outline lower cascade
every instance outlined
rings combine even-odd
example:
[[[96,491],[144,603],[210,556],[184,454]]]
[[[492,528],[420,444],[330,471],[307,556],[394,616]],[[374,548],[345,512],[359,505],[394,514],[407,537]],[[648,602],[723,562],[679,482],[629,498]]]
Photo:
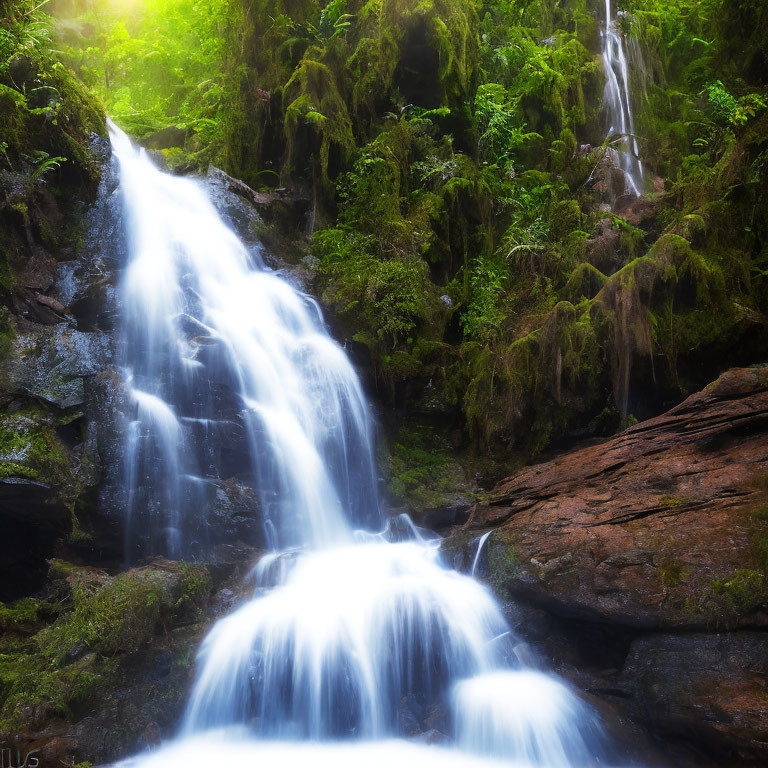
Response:
[[[371,419],[358,381],[344,353],[325,332],[317,307],[254,257],[221,220],[195,181],[163,174],[112,125],[113,148],[120,165],[131,251],[123,289],[126,318],[126,366],[134,417],[128,426],[129,466],[126,473],[131,519],[152,520],[164,552],[177,555],[193,550],[204,526],[189,513],[206,507],[198,487],[215,478],[221,457],[206,452],[207,436],[225,420],[217,396],[224,383],[240,397],[229,416],[247,429],[248,460],[260,485],[269,552],[252,571],[252,598],[214,625],[200,649],[196,678],[179,737],[163,748],[125,761],[141,768],[223,764],[370,766],[590,766],[605,763],[606,738],[596,714],[557,678],[524,665],[516,639],[488,587],[449,568],[442,561],[438,539],[400,517],[381,524],[373,466]]]

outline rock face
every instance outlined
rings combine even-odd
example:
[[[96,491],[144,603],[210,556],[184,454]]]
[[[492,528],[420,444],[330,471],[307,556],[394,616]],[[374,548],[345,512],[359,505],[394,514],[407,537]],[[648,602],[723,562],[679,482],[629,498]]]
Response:
[[[192,660],[201,636],[216,606],[208,599],[214,582],[206,567],[158,559],[146,566],[111,576],[104,571],[53,560],[43,597],[23,600],[0,612],[0,733],[3,743],[16,744],[25,752],[37,748],[41,762],[75,764],[80,761],[106,762],[157,742],[175,733],[191,679]]]
[[[659,729],[711,745],[734,762],[768,760],[768,635],[763,634],[768,618],[768,367],[732,370],[667,413],[634,426],[613,439],[566,453],[548,462],[529,467],[500,483],[487,500],[475,506],[461,538],[491,529],[479,566],[502,598],[517,605],[510,612],[519,631],[582,686],[620,702],[623,709]],[[476,548],[464,545],[463,559],[468,567]],[[462,552],[453,542],[446,548]]]
[[[0,317],[0,521],[5,535],[0,543],[0,600],[9,601],[36,592],[43,586],[49,557],[58,554],[108,566],[122,561],[124,553],[124,441],[131,410],[120,365],[118,286],[127,255],[118,172],[106,139],[95,139],[92,152],[100,170],[98,192],[79,210],[79,218],[68,222],[57,208],[57,220],[79,234],[70,247],[47,250],[30,235],[12,292],[0,300],[8,302],[7,312]],[[214,514],[211,543],[239,540],[255,543],[262,533],[260,513],[253,489],[239,479],[246,433],[227,424],[221,449],[231,473],[209,487]],[[256,261],[260,258],[256,227],[259,219],[255,200],[245,199],[235,180],[214,175],[204,182],[221,212],[250,245]],[[16,183],[19,195],[29,192],[22,183],[0,177],[0,199]]]
[[[766,626],[764,594],[740,603],[739,585],[765,586],[763,537],[768,524],[763,509],[768,500],[768,368],[734,369],[666,414],[634,426],[612,440],[566,454],[550,462],[530,467],[499,484],[488,501],[474,507],[467,528],[500,527],[491,538],[491,554],[503,546],[510,575],[506,583],[514,594],[531,597],[552,607],[557,613],[589,620],[606,620],[640,628],[724,626]]]
[[[689,733],[702,747],[722,751],[725,746],[738,758],[763,764],[768,751],[766,672],[768,668],[768,638],[761,631],[717,634],[656,634],[637,639],[633,644],[619,679],[619,691],[626,697],[633,715],[651,724],[659,731],[666,734]]]

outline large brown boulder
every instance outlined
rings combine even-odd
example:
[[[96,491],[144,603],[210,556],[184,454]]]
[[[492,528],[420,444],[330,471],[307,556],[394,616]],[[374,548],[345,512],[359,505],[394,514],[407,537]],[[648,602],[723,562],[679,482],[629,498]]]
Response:
[[[766,765],[768,756],[768,582],[768,367],[732,370],[667,413],[634,426],[613,439],[568,452],[548,462],[526,468],[499,484],[490,497],[474,507],[464,531],[444,544],[456,564],[475,565],[504,600],[514,629],[562,673],[585,689],[611,702],[622,713],[647,724],[657,735],[695,745],[695,765]],[[476,558],[478,536],[489,531],[481,556]]]
[[[613,439],[564,454],[554,460],[525,469],[500,483],[489,499],[476,505],[466,526],[468,530],[494,529],[487,546],[493,580],[512,595],[535,601],[558,615],[623,624],[637,628],[767,626],[768,590],[768,367],[732,370],[667,413],[636,425]]]

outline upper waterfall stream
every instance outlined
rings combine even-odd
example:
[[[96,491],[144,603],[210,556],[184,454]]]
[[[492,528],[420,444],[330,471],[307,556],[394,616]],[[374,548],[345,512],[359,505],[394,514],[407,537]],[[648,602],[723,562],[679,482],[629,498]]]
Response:
[[[377,498],[371,419],[361,386],[344,352],[326,333],[317,306],[269,269],[224,224],[198,182],[162,173],[112,125],[113,149],[118,161],[131,251],[122,287],[125,371],[130,393],[126,472],[129,547],[155,548],[176,557],[194,555],[205,543],[208,488],[236,458],[226,453],[221,435],[242,429],[246,438],[239,443],[258,487],[269,553],[255,569],[253,598],[215,624],[204,641],[181,735],[160,751],[131,759],[143,768],[201,766],[216,762],[270,765],[439,766],[512,765],[563,768],[602,764],[604,739],[598,717],[554,676],[526,668],[516,652],[517,642],[489,588],[444,566],[437,539],[402,519],[385,526]],[[416,729],[408,722],[417,721],[428,735],[408,743]],[[443,744],[429,746],[439,731]]]
[[[622,149],[615,153],[617,166],[624,172],[626,192],[639,196],[643,191],[643,166],[639,156],[639,148],[635,131],[634,116],[630,94],[630,79],[627,53],[623,37],[619,28],[617,18],[612,9],[611,0],[605,0],[605,19],[601,34],[602,57],[606,80],[603,98],[603,108],[607,117],[607,138],[618,136]]]

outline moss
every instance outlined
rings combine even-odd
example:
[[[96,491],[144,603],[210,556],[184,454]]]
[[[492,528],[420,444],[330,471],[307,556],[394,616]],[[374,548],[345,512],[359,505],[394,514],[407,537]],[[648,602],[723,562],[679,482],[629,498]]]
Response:
[[[520,545],[515,536],[507,531],[499,530],[493,530],[486,543],[488,558],[488,571],[491,583],[496,593],[502,595],[508,593],[510,589],[523,572],[523,565]]]
[[[0,602],[0,630],[6,631],[11,630],[27,630],[37,624],[39,602],[31,598],[23,598],[10,605],[5,604]]]
[[[297,155],[299,150],[300,123],[320,137],[318,156],[320,177],[325,184],[329,184],[328,172],[331,153],[334,149],[340,153],[342,162],[347,160],[355,146],[351,123],[346,103],[338,89],[331,69],[319,59],[323,51],[315,46],[309,48],[283,89],[283,97],[286,103],[284,121],[287,143],[287,153],[285,166],[288,178],[298,163]],[[306,140],[311,146],[313,142]]]
[[[92,583],[79,581],[73,586],[73,610],[49,629],[44,630],[35,638],[42,655],[59,665],[75,648],[81,645],[92,649],[105,656],[134,652],[142,646],[158,625],[170,619],[177,611],[188,603],[193,604],[204,596],[207,579],[203,567],[182,565],[175,572],[153,568],[137,569],[110,579],[94,590]]]
[[[751,569],[737,569],[729,577],[713,580],[712,585],[711,598],[716,609],[727,617],[746,617],[755,611],[764,608],[768,602],[768,577],[764,572]]]
[[[93,544],[95,541],[93,534],[83,530],[78,526],[73,526],[73,530],[68,533],[66,539],[67,543],[75,547]]]
[[[553,237],[557,240],[565,240],[573,231],[581,229],[581,211],[578,201],[572,199],[559,201],[553,209],[550,226]]]
[[[499,357],[486,352],[475,358],[473,375],[464,401],[467,418],[471,419],[486,445],[501,437],[522,447],[527,455],[535,455],[543,450],[554,435],[583,420],[592,420],[604,386],[602,382],[601,317],[592,315],[589,304],[577,307],[567,302],[559,302],[547,315],[541,327],[509,345]]]
[[[690,214],[683,216],[679,226],[680,235],[693,244],[700,244],[703,240],[705,236],[707,227],[705,220],[701,215],[695,214]]]
[[[68,452],[57,436],[53,427],[28,416],[15,414],[0,417],[0,477],[9,478],[39,479],[55,485],[63,485],[72,480]]]
[[[29,728],[40,706],[44,706],[50,715],[72,718],[91,706],[97,694],[112,685],[124,660],[144,647],[160,629],[197,621],[209,594],[210,582],[206,569],[200,565],[163,562],[157,565],[136,569],[111,577],[104,573],[55,560],[51,566],[52,595],[57,601],[54,615],[59,614],[53,623],[42,629],[33,623],[45,604],[22,603],[0,608],[0,617],[31,636],[13,644],[5,636],[0,644],[0,732],[12,732]]]
[[[690,570],[686,564],[677,560],[664,560],[659,566],[659,571],[663,585],[669,590],[673,590],[685,582],[690,574]]]
[[[428,352],[424,344],[440,332],[439,326],[443,305],[438,299],[436,289],[430,284],[426,265],[422,260],[410,255],[393,255],[387,258],[377,254],[378,248],[372,236],[363,237],[347,228],[334,228],[317,232],[312,244],[314,253],[319,259],[319,287],[322,300],[332,308],[348,330],[348,335],[365,344],[371,351],[376,373],[390,390],[399,382],[422,374],[424,367],[420,356]]]
[[[590,299],[595,297],[605,284],[607,277],[592,265],[587,263],[583,263],[576,267],[569,277],[564,290],[564,298],[575,304],[579,303],[583,298]]]
[[[744,552],[743,566],[712,580],[692,580],[690,586],[689,608],[696,617],[704,616],[709,622],[719,626],[733,626],[752,621],[756,612],[764,611],[768,603],[768,506],[759,506],[744,510],[744,523],[748,537],[749,549]]]
[[[768,575],[768,505],[757,507],[751,510],[748,515],[748,526],[752,555],[756,565],[763,573]]]
[[[682,506],[687,503],[687,500],[684,498],[672,495],[668,495],[661,498],[659,501],[660,504],[667,507],[677,507]]]
[[[63,580],[67,580],[77,576],[83,572],[83,566],[74,564],[57,558],[53,558],[49,562],[48,580],[53,582]]]
[[[664,177],[664,189],[626,206],[624,216],[608,213],[597,180],[602,149],[588,150],[602,141],[599,106],[604,80],[599,61],[590,53],[598,44],[599,22],[584,2],[483,6],[481,21],[474,5],[447,0],[337,0],[323,8],[313,0],[286,5],[279,0],[237,0],[242,65],[233,75],[237,104],[232,137],[244,162],[237,170],[252,176],[283,166],[283,179],[313,190],[318,226],[312,248],[320,263],[318,289],[343,335],[369,347],[377,389],[387,401],[409,406],[428,382],[441,389],[444,411],[476,451],[533,456],[561,437],[608,433],[695,391],[725,367],[763,358],[768,349],[760,318],[768,312],[764,249],[768,226],[761,204],[768,166],[764,145],[768,121],[748,88],[713,73],[712,47],[700,42],[718,37],[710,21],[686,11],[647,3],[620,22],[647,59],[648,77],[634,84],[638,130],[647,169]],[[745,126],[721,125],[702,98],[719,79],[733,109],[752,109]],[[443,345],[438,354],[424,352],[423,341]]]
[[[431,428],[425,425],[402,426],[391,450],[391,477],[389,489],[392,494],[405,499],[411,509],[417,513],[436,508],[453,499],[456,494],[465,494],[467,485],[464,471],[453,457],[450,445]]]

